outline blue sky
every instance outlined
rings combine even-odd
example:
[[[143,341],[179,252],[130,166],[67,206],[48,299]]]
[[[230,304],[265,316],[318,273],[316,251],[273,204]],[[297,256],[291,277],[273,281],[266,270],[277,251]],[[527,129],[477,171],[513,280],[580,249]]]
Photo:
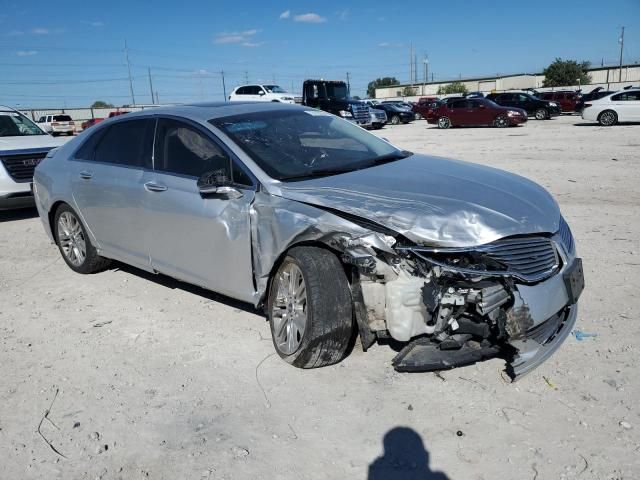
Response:
[[[299,92],[304,78],[345,79],[349,71],[354,95],[364,95],[367,83],[379,76],[394,76],[403,82],[409,79],[409,44],[413,44],[422,81],[422,56],[429,55],[429,72],[437,79],[539,71],[556,57],[611,63],[618,62],[620,26],[626,25],[624,62],[640,62],[640,0],[516,2],[512,1],[407,1],[403,2],[341,1],[188,1],[27,1],[0,0],[0,102],[23,107],[86,106],[98,98],[119,104],[131,103],[123,43],[127,40],[137,103],[151,103],[148,68],[161,102],[180,102],[223,99],[221,73],[224,69],[227,91],[244,81],[281,84],[285,89]]]

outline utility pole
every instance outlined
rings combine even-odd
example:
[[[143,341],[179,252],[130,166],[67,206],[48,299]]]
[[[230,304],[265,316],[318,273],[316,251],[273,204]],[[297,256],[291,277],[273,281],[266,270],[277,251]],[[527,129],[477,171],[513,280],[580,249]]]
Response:
[[[410,50],[409,63],[410,77],[409,75],[411,87],[413,87],[413,50],[412,43],[410,43]]]
[[[221,70],[221,74],[223,90],[224,99],[225,103],[227,101],[226,88],[224,72],[224,70]]]
[[[159,99],[158,91],[156,89],[155,94],[155,102],[156,104],[160,104]]]
[[[416,85],[418,82],[418,77],[417,58],[417,53],[414,53],[414,81],[413,81]]]
[[[125,56],[128,69],[128,75],[129,79],[130,91],[132,99],[132,104],[135,105],[135,98],[133,88],[132,80],[131,71],[128,53],[128,49],[126,40],[126,38],[124,42],[125,50]]]
[[[622,68],[623,58],[624,38],[624,34],[625,28],[626,27],[622,26],[621,33],[621,35],[619,39],[620,47],[619,68],[619,82],[621,82]]]
[[[243,72],[245,73],[245,84],[248,84],[249,83],[248,76],[248,71]]]
[[[424,65],[424,78],[423,95],[425,94],[426,84],[428,81],[428,65],[429,61],[428,59],[428,55],[425,54],[424,61],[423,59]]]
[[[150,67],[148,67],[148,73],[150,89],[151,97],[152,104],[155,104],[154,97],[154,91],[153,87],[151,74]]]
[[[349,96],[350,94],[350,73],[348,72],[346,72],[347,84],[347,89]]]

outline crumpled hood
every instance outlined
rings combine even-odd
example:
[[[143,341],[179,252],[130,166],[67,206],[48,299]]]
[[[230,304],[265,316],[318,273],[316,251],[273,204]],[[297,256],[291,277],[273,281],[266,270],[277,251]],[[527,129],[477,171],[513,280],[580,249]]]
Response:
[[[557,203],[545,189],[526,178],[500,170],[471,163],[421,155],[413,155],[405,159],[358,171],[303,181],[280,184],[279,195],[285,198],[340,211],[375,222],[399,233],[415,243],[436,246],[461,247],[481,245],[510,235],[557,232],[559,226],[560,212]]]
[[[65,143],[67,139],[56,138],[48,134],[46,135],[12,136],[10,137],[0,137],[0,153],[18,150],[25,150],[43,148],[55,148]]]

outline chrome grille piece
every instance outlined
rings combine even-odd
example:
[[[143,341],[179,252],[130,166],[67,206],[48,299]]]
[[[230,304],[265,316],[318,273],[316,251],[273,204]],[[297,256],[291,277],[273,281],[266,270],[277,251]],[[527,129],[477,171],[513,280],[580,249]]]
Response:
[[[352,104],[352,113],[355,119],[359,122],[370,122],[370,116],[369,107],[364,104]]]
[[[488,244],[469,248],[437,248],[416,246],[408,247],[397,247],[398,250],[407,250],[412,252],[422,259],[451,271],[472,275],[511,276],[528,283],[537,282],[549,277],[559,269],[560,263],[554,242],[550,238],[539,236],[531,237],[514,237],[502,239]],[[466,255],[475,256],[475,263],[461,267],[462,263],[448,262],[447,258],[451,259],[460,258]],[[487,265],[482,261],[482,257],[492,260]]]
[[[32,181],[35,168],[40,161],[46,156],[47,152],[41,152],[43,153],[38,153],[2,156],[1,161],[10,177],[17,182],[30,182]]]
[[[546,277],[558,268],[559,262],[556,250],[551,239],[544,237],[525,237],[521,238],[504,239],[479,247],[477,251],[485,253],[490,258],[503,265],[511,272],[515,273],[521,278],[530,281],[534,281]]]

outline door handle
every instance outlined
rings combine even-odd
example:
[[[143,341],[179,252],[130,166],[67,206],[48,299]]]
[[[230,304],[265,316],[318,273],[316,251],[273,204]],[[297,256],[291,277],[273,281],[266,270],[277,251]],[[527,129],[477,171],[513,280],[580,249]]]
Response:
[[[92,172],[88,171],[81,171],[79,174],[79,176],[83,179],[88,180],[92,178],[93,174]]]
[[[167,187],[164,185],[158,184],[154,182],[148,182],[144,184],[144,186],[147,191],[156,192],[162,192],[167,190]]]

